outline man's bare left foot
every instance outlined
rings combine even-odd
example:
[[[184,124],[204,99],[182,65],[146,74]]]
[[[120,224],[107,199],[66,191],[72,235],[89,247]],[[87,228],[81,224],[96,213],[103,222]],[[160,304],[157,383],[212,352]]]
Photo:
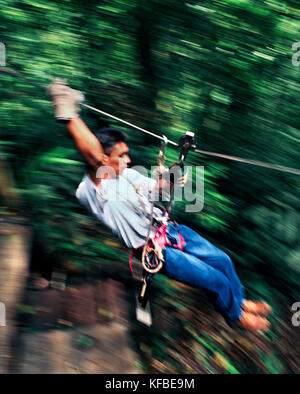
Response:
[[[257,301],[245,300],[243,304],[242,303],[242,308],[245,312],[254,313],[252,314],[269,315],[272,311],[272,309],[270,305],[265,302],[261,301]]]

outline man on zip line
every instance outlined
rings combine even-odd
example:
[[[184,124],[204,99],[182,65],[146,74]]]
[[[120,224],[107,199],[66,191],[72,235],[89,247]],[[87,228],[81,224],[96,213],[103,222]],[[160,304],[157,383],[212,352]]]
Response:
[[[149,192],[154,192],[162,186],[155,181],[128,167],[131,161],[125,133],[115,128],[104,128],[93,134],[78,115],[78,104],[83,98],[81,93],[70,88],[63,81],[57,80],[49,86],[49,91],[55,110],[55,116],[57,120],[65,122],[78,150],[88,165],[88,169],[76,192],[76,196],[81,203],[130,248],[137,252],[142,250],[149,239],[156,240],[163,255],[163,271],[170,277],[187,284],[205,289],[213,296],[213,303],[229,324],[253,331],[266,331],[270,326],[270,322],[263,316],[271,313],[271,308],[266,302],[246,300],[244,290],[237,275],[230,257],[187,226],[171,222],[162,209],[152,206],[150,199]],[[166,230],[157,237],[157,228]],[[161,225],[155,228],[154,223]],[[156,246],[154,240],[152,246]]]

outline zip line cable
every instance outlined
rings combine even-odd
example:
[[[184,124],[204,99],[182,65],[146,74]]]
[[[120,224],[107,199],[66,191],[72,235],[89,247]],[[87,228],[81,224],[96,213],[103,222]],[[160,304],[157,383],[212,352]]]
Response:
[[[235,156],[214,152],[203,150],[195,149],[194,152],[205,155],[210,156],[216,157],[228,160],[261,167],[277,170],[282,172],[291,173],[295,175],[300,175],[300,170],[293,168],[275,164],[243,158]],[[90,110],[108,117],[117,121],[151,136],[160,140],[164,140],[164,137],[128,122],[120,118],[84,103],[80,103],[81,106],[86,108]],[[38,87],[44,90],[48,88],[25,77],[19,72],[5,68],[0,68],[0,72],[16,77],[21,78],[28,83]],[[173,141],[168,139],[168,143],[174,146],[179,146],[179,144]]]
[[[80,105],[89,109],[95,112],[102,114],[120,122],[126,125],[136,129],[152,136],[161,140],[164,140],[164,137],[158,135],[152,132],[137,126],[126,121],[122,119],[110,114],[98,109],[86,104],[82,103],[80,103]],[[178,144],[170,140],[168,140],[168,143],[173,145],[175,146],[179,146]]]
[[[289,167],[258,161],[243,158],[219,153],[202,150],[195,149],[194,152],[200,154],[218,157],[229,160],[257,166],[259,166],[284,172],[292,173],[296,175],[300,175],[300,170]],[[85,107],[97,113],[99,113],[109,117],[120,122],[152,136],[160,140],[164,140],[164,138],[154,133],[139,127],[124,120],[115,116],[93,107],[92,106],[81,103],[81,106]],[[179,144],[175,142],[168,139],[168,144],[171,144],[175,146],[179,146]]]
[[[257,166],[263,167],[280,171],[285,172],[291,173],[296,175],[300,175],[300,170],[293,168],[275,164],[273,164],[265,162],[242,158],[234,156],[222,154],[214,152],[211,152],[199,150],[196,149],[195,152],[198,153],[211,156],[218,157],[229,160]]]

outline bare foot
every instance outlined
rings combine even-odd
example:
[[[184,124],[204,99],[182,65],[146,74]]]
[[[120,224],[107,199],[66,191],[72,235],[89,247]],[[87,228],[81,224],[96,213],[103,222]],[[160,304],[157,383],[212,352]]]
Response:
[[[237,325],[241,328],[252,331],[266,331],[269,327],[270,329],[270,324],[268,320],[258,315],[243,311],[240,319]]]
[[[255,314],[267,315],[271,313],[272,311],[272,309],[270,305],[265,302],[261,301],[257,301],[245,300],[243,304],[242,305],[242,309],[246,312],[252,313]]]

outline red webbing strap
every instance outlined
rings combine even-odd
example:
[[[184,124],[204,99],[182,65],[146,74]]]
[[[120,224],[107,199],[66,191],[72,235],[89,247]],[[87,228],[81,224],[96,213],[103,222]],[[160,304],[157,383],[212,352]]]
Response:
[[[160,225],[156,230],[153,239],[159,246],[164,251],[167,245],[180,250],[183,250],[185,245],[185,241],[183,236],[179,232],[179,244],[173,244],[168,240],[167,239],[167,225]],[[133,273],[132,262],[132,261],[135,256],[135,251],[133,248],[130,253],[129,260],[129,266],[132,273]],[[146,247],[151,244],[152,248],[154,246],[153,245],[149,240],[146,246]],[[139,248],[143,250],[144,247]]]
[[[129,266],[132,273],[133,273],[132,265],[132,261],[134,256],[134,252],[132,249],[130,254],[129,261]]]

